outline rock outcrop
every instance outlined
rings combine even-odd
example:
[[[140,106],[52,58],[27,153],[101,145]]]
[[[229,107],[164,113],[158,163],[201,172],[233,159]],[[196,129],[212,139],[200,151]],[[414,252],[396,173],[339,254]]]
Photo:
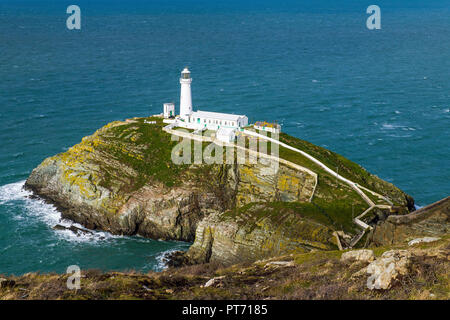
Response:
[[[450,229],[450,196],[437,202],[406,215],[391,215],[386,220],[375,227],[371,240],[376,245],[382,245],[403,244],[416,238],[425,237],[439,237],[448,233]]]
[[[423,237],[425,238],[420,238],[414,239],[408,242],[409,247],[410,246],[413,246],[417,244],[423,243],[427,243],[437,241],[441,239],[442,238],[432,237]]]
[[[366,272],[370,275],[367,281],[367,289],[383,289],[385,290],[390,288],[400,276],[408,274],[410,263],[411,265],[411,253],[406,250],[391,250],[383,253],[381,257],[370,263],[367,267]]]
[[[329,250],[337,248],[332,229],[302,216],[289,208],[280,203],[276,205],[259,203],[244,208],[220,214],[213,214],[201,221],[198,226],[194,243],[187,252],[189,260],[197,263],[216,262],[227,265],[244,261],[252,261],[262,258],[279,255],[283,253],[300,252],[307,252],[313,249],[324,250]]]
[[[355,250],[346,252],[342,254],[341,259],[342,262],[357,261],[366,262],[370,262],[374,260],[375,256],[372,250],[364,249],[360,250]]]

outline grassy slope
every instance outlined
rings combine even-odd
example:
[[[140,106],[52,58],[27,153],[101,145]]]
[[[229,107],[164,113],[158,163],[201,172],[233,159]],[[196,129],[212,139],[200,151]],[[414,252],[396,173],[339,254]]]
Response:
[[[400,190],[390,183],[383,180],[372,174],[356,163],[336,153],[303,140],[281,133],[279,139],[282,142],[306,152],[320,161],[334,171],[338,170],[338,173],[344,177],[378,193],[382,195],[388,194],[395,195],[394,199],[394,204],[396,204],[395,197],[402,198],[402,195]],[[369,197],[373,197],[370,193]],[[375,197],[373,200],[377,200]]]
[[[308,168],[312,170],[318,174],[318,184],[315,195],[312,202],[316,211],[328,217],[332,222],[332,226],[338,229],[342,229],[346,231],[354,231],[355,229],[352,220],[352,215],[356,216],[365,210],[368,206],[358,194],[349,186],[333,177],[328,173],[308,159],[291,150],[281,147],[279,151],[280,157],[292,162]]]
[[[107,143],[98,144],[99,151],[108,154],[112,156],[121,163],[131,167],[138,175],[129,180],[133,182],[126,187],[128,192],[137,190],[149,181],[156,181],[161,182],[170,187],[180,181],[181,174],[187,167],[183,165],[175,165],[171,160],[171,151],[178,141],[172,141],[170,135],[162,131],[162,127],[166,125],[162,122],[161,118],[140,118],[133,122],[123,125],[111,127],[105,132],[101,134],[101,138]],[[104,175],[100,184],[105,187],[109,187],[112,181],[110,180],[111,176],[107,172],[121,170],[118,168],[107,167]],[[147,124],[143,122],[146,121],[156,121],[156,124]],[[115,172],[115,177],[125,173]]]
[[[28,274],[16,277],[8,277],[16,283],[10,287],[0,288],[0,299],[441,299],[446,300],[450,299],[450,261],[441,255],[450,249],[450,237],[446,236],[440,241],[416,245],[412,248],[402,246],[374,248],[377,258],[385,251],[393,249],[409,249],[413,254],[412,264],[409,275],[400,278],[390,290],[371,291],[366,288],[367,275],[352,278],[352,275],[364,267],[364,264],[347,264],[340,262],[341,251],[319,251],[274,258],[270,261],[293,261],[293,266],[284,268],[265,265],[267,261],[243,264],[222,268],[214,264],[197,265],[169,270],[159,273],[152,272],[145,274],[134,272],[111,272],[103,273],[97,270],[82,271],[81,290],[67,290],[66,283],[68,275],[48,274]],[[220,286],[202,287],[209,279],[218,276],[225,276]],[[439,258],[434,254],[441,252]]]
[[[288,135],[284,133],[280,133],[280,141],[306,152],[320,161],[334,171],[339,170],[339,174],[346,178],[358,183],[363,186],[370,188],[374,185],[373,180],[377,179],[367,171],[364,168],[340,155],[331,151],[308,142]],[[382,192],[384,190],[373,190]]]

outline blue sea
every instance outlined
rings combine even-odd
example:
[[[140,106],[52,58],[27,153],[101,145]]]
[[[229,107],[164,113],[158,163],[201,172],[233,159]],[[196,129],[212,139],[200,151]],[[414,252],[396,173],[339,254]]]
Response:
[[[450,1],[375,1],[381,9],[381,30],[367,30],[367,8],[373,1],[267,1],[208,0],[106,1],[0,1],[0,273],[21,274],[32,271],[64,272],[69,265],[106,270],[159,270],[163,269],[162,256],[166,251],[189,248],[187,243],[114,236],[100,232],[80,238],[69,231],[56,231],[51,228],[58,223],[69,225],[69,221],[60,221],[60,213],[51,205],[28,198],[29,193],[20,189],[30,173],[44,158],[64,151],[110,121],[160,113],[164,102],[179,101],[179,73],[185,65],[191,69],[194,109],[248,114],[250,120],[279,121],[283,131],[339,153],[354,161],[413,196],[419,206],[427,205],[450,194]],[[76,3],[81,9],[81,30],[66,29],[67,7]]]

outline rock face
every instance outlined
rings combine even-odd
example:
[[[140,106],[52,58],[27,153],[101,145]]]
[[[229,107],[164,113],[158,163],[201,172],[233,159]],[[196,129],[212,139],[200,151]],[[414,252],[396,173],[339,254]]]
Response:
[[[366,270],[370,276],[367,280],[367,288],[372,290],[375,289],[389,289],[394,284],[396,279],[400,276],[408,274],[408,269],[411,263],[411,253],[406,250],[389,250],[391,251],[384,252],[380,258],[369,264]]]
[[[102,187],[93,178],[88,176],[81,182],[77,177],[75,181],[67,177],[67,172],[74,170],[73,166],[70,170],[61,159],[47,160],[33,171],[25,185],[39,195],[56,203],[61,210],[64,216],[91,229],[101,229],[115,234],[140,235],[157,239],[171,239],[192,241],[197,222],[209,211],[220,208],[220,204],[209,193],[201,193],[196,190],[189,190],[187,186],[170,189],[161,184],[146,185],[135,191],[129,192],[119,192]],[[86,173],[90,170],[86,165]]]
[[[279,201],[287,201],[285,202],[296,201],[305,202],[309,200],[313,194],[316,182],[315,177],[305,172],[300,172],[288,167],[281,165],[276,175],[273,174],[272,170],[268,170],[268,166],[257,164],[243,164],[238,167],[239,173],[239,183],[236,198],[237,206],[241,206],[251,202],[266,201],[266,202]]]
[[[372,242],[376,245],[382,245],[403,244],[416,238],[423,237],[438,237],[447,234],[450,229],[450,196],[437,202],[406,215],[401,215],[397,216],[393,215],[389,216],[386,221],[377,225],[373,233]]]
[[[223,214],[212,214],[199,223],[196,233],[195,241],[187,253],[190,260],[198,263],[211,262],[217,262],[225,265],[245,261],[251,261],[284,253],[299,252],[307,252],[313,249],[328,250],[337,248],[332,229],[317,223],[281,206],[275,207],[264,204],[256,204],[244,210],[237,210]]]
[[[172,150],[178,142],[162,129],[165,125],[160,118],[152,118],[150,122],[143,118],[136,118],[121,122],[117,121],[110,123],[65,152],[44,160],[31,174],[24,185],[39,196],[57,205],[65,218],[75,221],[90,229],[101,229],[115,234],[138,235],[155,239],[195,241],[187,256],[194,262],[217,261],[223,263],[232,263],[246,259],[250,260],[285,252],[335,248],[332,232],[344,223],[351,225],[352,204],[365,205],[349,186],[336,185],[336,180],[322,172],[318,174],[308,161],[296,155],[284,153],[285,163],[281,163],[277,172],[267,169],[271,165],[259,162],[240,164],[175,164],[172,160]],[[397,205],[405,207],[411,205],[411,198],[395,187],[370,174],[349,160],[316,146],[305,144],[301,148],[309,148],[318,158],[341,164],[341,168],[346,175],[368,186],[375,186],[380,194],[388,194]],[[311,198],[317,199],[317,203],[310,203]],[[350,176],[354,170],[357,174]]]

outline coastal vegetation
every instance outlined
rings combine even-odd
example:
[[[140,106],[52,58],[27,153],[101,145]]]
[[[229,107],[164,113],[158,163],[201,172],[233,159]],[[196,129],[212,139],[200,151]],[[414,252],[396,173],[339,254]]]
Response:
[[[68,275],[30,273],[22,276],[5,277],[0,288],[0,299],[56,299],[79,300],[106,299],[150,300],[161,299],[293,299],[395,299],[448,300],[450,289],[448,254],[450,243],[449,237],[445,236],[439,241],[419,244],[412,247],[398,246],[383,246],[373,250],[377,259],[390,250],[405,250],[411,254],[408,273],[396,279],[389,290],[369,290],[366,285],[368,276],[360,272],[369,262],[342,261],[343,251],[318,251],[281,256],[249,263],[241,263],[226,267],[213,263],[208,263],[169,269],[160,273],[152,272],[144,274],[132,271],[126,272],[102,272],[98,270],[82,271],[81,289],[77,290],[69,290],[66,285]]]

